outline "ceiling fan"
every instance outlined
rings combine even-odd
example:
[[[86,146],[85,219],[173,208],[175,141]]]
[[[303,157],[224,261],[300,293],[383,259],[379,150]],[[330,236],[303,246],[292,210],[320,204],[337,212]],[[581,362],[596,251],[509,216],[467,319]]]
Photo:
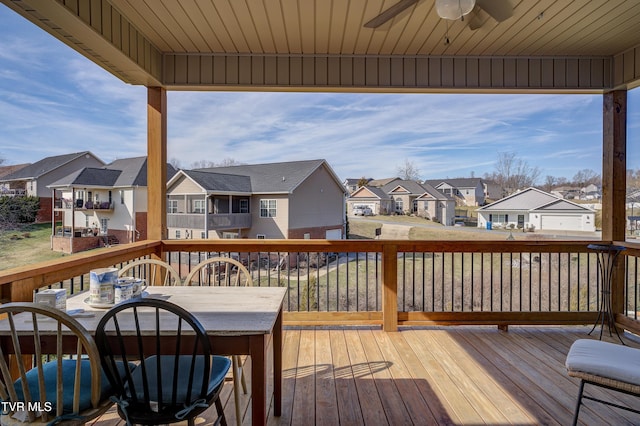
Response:
[[[502,22],[513,15],[513,7],[509,0],[435,0],[436,10],[439,16],[444,19],[455,20],[460,19],[469,14],[468,23],[469,27],[472,31],[481,27],[487,19],[487,15],[491,17],[498,22]],[[416,4],[419,0],[400,0],[394,4],[366,23],[365,22],[364,27],[371,28],[376,28],[382,25],[410,7]]]

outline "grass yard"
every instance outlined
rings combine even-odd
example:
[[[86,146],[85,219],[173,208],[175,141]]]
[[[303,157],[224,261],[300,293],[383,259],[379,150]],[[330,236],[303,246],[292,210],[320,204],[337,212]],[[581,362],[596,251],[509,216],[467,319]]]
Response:
[[[0,230],[0,270],[4,270],[16,267],[58,258],[62,257],[64,254],[52,251],[50,247],[51,224],[37,224],[24,226],[19,230]]]
[[[470,229],[464,229],[460,227],[446,227],[439,224],[434,224],[424,218],[405,216],[385,216],[380,219],[387,223],[392,222],[399,225],[411,226],[409,237],[410,240],[494,240],[504,240],[512,237],[517,240],[539,239],[541,235],[532,233],[524,233],[519,230],[511,232],[507,230],[495,230],[484,232],[484,230],[476,228]],[[351,220],[349,223],[349,231],[350,239],[375,239],[375,229],[384,226],[382,222]],[[430,225],[428,226],[412,226],[413,225]]]

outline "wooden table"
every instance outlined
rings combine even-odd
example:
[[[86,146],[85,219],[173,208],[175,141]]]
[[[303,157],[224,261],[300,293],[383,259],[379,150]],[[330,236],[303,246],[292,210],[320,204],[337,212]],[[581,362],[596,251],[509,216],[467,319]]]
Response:
[[[189,286],[155,287],[147,287],[148,297],[162,298],[181,306],[196,316],[211,338],[214,352],[221,355],[251,355],[252,425],[266,425],[267,413],[267,389],[269,365],[268,360],[268,349],[273,347],[273,375],[274,415],[278,417],[281,413],[282,383],[282,309],[286,288],[276,287],[203,287]],[[75,317],[89,332],[94,333],[97,325],[105,309],[93,308],[85,303],[89,293],[82,293],[67,299],[67,309],[83,308],[86,314],[93,313],[90,317]]]

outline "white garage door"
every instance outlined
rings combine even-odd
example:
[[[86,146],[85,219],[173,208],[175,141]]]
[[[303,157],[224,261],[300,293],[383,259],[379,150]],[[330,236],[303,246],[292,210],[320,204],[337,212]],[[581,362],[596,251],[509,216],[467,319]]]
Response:
[[[330,240],[342,239],[342,229],[334,229],[330,230],[326,230],[326,234],[325,239]]]
[[[580,215],[550,215],[546,214],[541,216],[541,226],[542,230],[582,230],[582,223]]]

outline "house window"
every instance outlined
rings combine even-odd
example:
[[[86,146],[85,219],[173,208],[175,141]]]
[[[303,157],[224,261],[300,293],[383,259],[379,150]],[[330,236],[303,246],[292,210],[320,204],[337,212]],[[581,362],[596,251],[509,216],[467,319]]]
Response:
[[[418,210],[418,203],[417,199],[414,199],[413,202],[413,211],[415,214]]]
[[[268,199],[264,200],[260,200],[260,217],[265,218],[272,217],[276,217],[276,200],[271,199]]]
[[[266,239],[266,235],[264,234],[257,234],[256,237],[258,239]]]
[[[193,208],[193,212],[195,213],[199,213],[201,214],[205,212],[205,200],[194,200]]]
[[[239,234],[238,233],[224,232],[222,234],[222,238],[225,239],[235,239],[239,238]]]
[[[202,239],[206,239],[206,233],[203,231],[202,230],[200,238]]]
[[[403,201],[401,198],[397,198],[395,201],[395,210],[398,212],[402,212],[403,210]]]
[[[240,199],[239,202],[239,207],[240,213],[249,213],[249,200],[245,199]]]
[[[176,200],[168,200],[167,203],[167,212],[170,213],[177,213],[178,211],[178,201]]]
[[[490,221],[492,221],[494,223],[500,224],[504,224],[508,223],[508,215],[506,214],[492,214],[490,217]]]
[[[175,233],[175,237],[176,239],[180,239],[181,237],[181,232],[180,230],[176,230]]]
[[[101,218],[100,221],[101,228],[101,232],[104,234],[107,234],[108,230],[108,219],[106,218]]]
[[[124,191],[122,190],[119,191],[120,200],[120,204],[125,204],[125,202]]]

